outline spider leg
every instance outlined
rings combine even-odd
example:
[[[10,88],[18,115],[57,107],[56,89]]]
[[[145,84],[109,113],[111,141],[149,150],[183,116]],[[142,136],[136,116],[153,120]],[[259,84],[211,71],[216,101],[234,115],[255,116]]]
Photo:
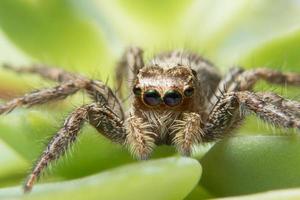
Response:
[[[124,125],[123,119],[116,113],[107,105],[98,103],[93,103],[89,108],[88,116],[89,122],[93,127],[97,129],[100,133],[112,141],[123,145],[125,144],[126,136],[126,131]]]
[[[30,73],[37,74],[44,78],[62,83],[67,82],[72,82],[79,87],[87,92],[94,101],[99,102],[104,102],[110,105],[112,109],[124,118],[123,108],[119,100],[111,89],[107,85],[100,81],[96,80],[90,80],[86,77],[68,72],[58,68],[54,68],[43,65],[34,65],[30,67],[18,67],[7,64],[2,65],[6,69],[11,70],[18,73]]]
[[[298,86],[300,85],[300,74],[294,73],[285,73],[265,68],[260,68],[249,70],[245,70],[241,68],[236,67],[231,69],[227,75],[223,78],[219,84],[218,88],[215,93],[215,96],[212,97],[210,101],[212,106],[208,109],[213,110],[221,99],[222,99],[225,93],[233,92],[250,90],[251,91],[256,82],[262,79],[268,82],[276,84],[284,84]],[[235,128],[239,126],[245,117],[240,113],[236,111],[230,126],[226,127],[230,130]],[[292,109],[293,105],[292,106],[292,101],[288,101],[290,106],[289,110],[295,114],[300,113],[296,109]],[[273,96],[274,97],[275,93]]]
[[[279,96],[278,94],[260,92],[258,93],[248,92],[240,92],[236,93],[236,97],[237,97],[241,105],[245,107],[245,109],[255,114],[265,121],[279,127],[290,128],[295,128],[300,130],[300,118],[296,116],[299,115],[299,107],[298,110],[289,109],[292,102],[296,102],[297,101],[292,101]],[[299,102],[297,102],[298,105],[299,106]]]
[[[57,100],[61,100],[75,93],[81,89],[84,88],[92,94],[98,100],[95,102],[100,102],[101,104],[105,104],[109,106],[117,115],[124,119],[124,115],[123,110],[119,101],[109,87],[101,85],[94,81],[88,83],[84,81],[78,80],[73,80],[75,81],[70,81],[62,83],[56,87],[39,90],[29,93],[21,97],[16,98],[11,100],[0,106],[0,114],[6,113],[10,112],[17,107],[25,106],[30,107],[34,105],[43,104],[48,102]]]
[[[215,93],[215,96],[211,100],[214,104],[217,100],[217,97],[221,95],[221,93],[236,91],[241,91],[252,90],[253,86],[260,80],[264,80],[271,83],[276,84],[285,84],[289,85],[300,86],[300,74],[288,72],[288,73],[281,72],[274,70],[266,68],[258,68],[250,70],[245,70],[241,68],[235,67],[230,69],[229,73],[221,80]]]
[[[285,99],[282,97],[274,93],[268,92],[257,92],[256,94],[260,96],[263,99],[261,100],[270,103],[271,103],[276,106],[281,107],[285,110],[294,115],[298,118],[300,118],[300,102],[292,100]]]
[[[255,93],[247,91],[242,91],[238,92],[230,92],[223,95],[214,107],[209,116],[207,120],[203,129],[204,134],[203,141],[212,141],[218,138],[223,137],[237,127],[244,117],[244,114],[250,113],[254,113],[263,120],[276,126],[287,128],[295,128],[300,129],[299,106],[299,101],[294,106],[293,103],[295,101],[288,100],[283,98],[278,95],[271,93]],[[299,110],[292,110],[296,107]],[[276,97],[276,100],[271,98]]]
[[[128,118],[126,122],[126,127],[127,133],[126,144],[133,155],[139,159],[142,160],[148,159],[155,145],[156,134],[151,130],[151,126],[149,122],[144,121],[143,118],[140,117],[134,114],[133,114],[128,117]]]
[[[75,140],[86,118],[87,118],[88,108],[86,105],[77,109],[73,112],[70,115],[65,121],[63,126],[58,132],[52,139],[49,143],[47,147],[35,164],[32,171],[28,177],[25,183],[24,188],[24,192],[29,192],[32,188],[34,183],[38,178],[43,170],[49,165],[51,161],[58,159],[69,147]]]
[[[50,101],[63,99],[70,95],[76,93],[80,88],[81,87],[73,82],[67,82],[52,88],[44,89],[32,92],[27,94],[22,97],[16,98],[10,101],[9,101],[2,105],[0,105],[0,114],[7,113],[11,112],[11,111],[17,107],[26,106],[30,107],[34,105],[46,103]]]
[[[129,81],[129,85],[128,83],[125,84],[129,86],[129,89],[132,88],[132,85],[139,70],[140,69],[144,67],[143,55],[143,51],[141,48],[137,47],[130,47],[126,49],[117,65],[115,77],[117,85],[117,88],[120,88],[119,94],[122,99],[123,97],[122,88],[122,84],[124,80]]]
[[[119,99],[116,95],[112,90],[112,89],[100,81],[94,80],[86,80],[85,82],[86,84],[84,88],[94,101],[99,103],[108,105],[123,121],[125,119],[123,108],[121,103]]]
[[[201,142],[202,140],[201,138],[203,134],[202,131],[202,120],[200,115],[196,113],[190,112],[186,112],[182,114],[182,119],[178,120],[175,120],[175,122],[173,126],[171,126],[171,135],[173,136],[172,141],[172,142],[180,153],[185,156],[189,156],[191,154],[192,146]]]
[[[86,120],[102,134],[114,142],[121,144],[125,144],[126,133],[123,125],[123,121],[111,110],[107,106],[103,104],[93,103],[89,105],[85,105],[77,109],[70,114],[65,121],[62,127],[53,138],[52,138],[47,147],[35,164],[25,183],[24,188],[24,192],[29,192],[32,188],[35,182],[39,177],[42,172],[49,164],[63,155],[75,141],[77,137],[79,132],[83,125]]]
[[[229,86],[231,86],[236,79],[240,74],[244,72],[244,70],[242,68],[234,67],[229,70],[229,72],[224,76],[226,77],[222,78],[218,85],[217,89],[212,97],[210,101],[212,104],[213,106],[216,103],[219,97],[220,95],[221,97],[223,93],[227,92]]]
[[[46,79],[47,79],[58,82],[64,82],[80,78],[84,78],[79,75],[74,74],[55,67],[50,67],[46,65],[40,64],[33,64],[32,66],[26,67],[18,67],[6,63],[1,66],[5,69],[13,71],[20,74],[25,73],[37,74]]]
[[[228,90],[226,91],[240,91],[251,90],[257,81],[261,80],[262,79],[270,83],[277,84],[283,84],[296,86],[300,86],[300,74],[296,73],[287,72],[282,72],[266,68],[255,68],[257,69],[247,70],[237,74],[236,75],[230,85],[228,85]]]

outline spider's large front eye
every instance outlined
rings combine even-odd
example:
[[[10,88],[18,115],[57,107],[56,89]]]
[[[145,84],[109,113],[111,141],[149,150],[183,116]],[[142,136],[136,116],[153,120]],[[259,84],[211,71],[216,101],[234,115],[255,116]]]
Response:
[[[182,96],[178,91],[174,90],[168,90],[165,94],[163,98],[165,104],[172,107],[178,105],[182,102]]]
[[[161,102],[161,97],[158,91],[156,90],[150,89],[152,90],[148,90],[144,93],[143,98],[144,102],[149,105],[151,106],[155,106],[160,104]]]

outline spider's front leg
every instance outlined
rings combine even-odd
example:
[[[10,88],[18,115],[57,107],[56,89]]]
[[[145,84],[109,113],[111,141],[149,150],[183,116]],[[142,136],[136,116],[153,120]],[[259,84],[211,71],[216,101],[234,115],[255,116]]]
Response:
[[[276,94],[272,93],[262,93],[264,92],[257,93],[246,91],[242,91],[238,92],[231,92],[227,93],[220,97],[218,101],[215,105],[208,118],[203,129],[204,134],[203,141],[214,141],[215,139],[222,138],[233,130],[243,118],[243,114],[253,113],[260,118],[265,121],[279,127],[290,128],[295,128],[300,129],[300,103],[298,102],[285,99]]]
[[[186,113],[182,113],[182,115],[181,119],[175,120],[173,126],[171,126],[171,130],[172,142],[180,153],[185,156],[189,156],[191,153],[193,145],[200,143],[202,140],[203,133],[202,128],[203,126],[201,117],[199,114],[192,112],[184,112]]]
[[[31,190],[35,182],[38,178],[42,172],[52,161],[56,160],[66,152],[75,141],[82,126],[85,121],[87,121],[98,130],[102,134],[114,142],[124,144],[126,136],[124,127],[123,126],[123,122],[110,108],[105,105],[102,105],[98,103],[94,103],[92,104],[83,106],[73,111],[70,115],[65,121],[62,127],[52,139],[49,143],[46,149],[42,154],[35,164],[32,170],[25,183],[24,187],[24,191],[27,192]]]

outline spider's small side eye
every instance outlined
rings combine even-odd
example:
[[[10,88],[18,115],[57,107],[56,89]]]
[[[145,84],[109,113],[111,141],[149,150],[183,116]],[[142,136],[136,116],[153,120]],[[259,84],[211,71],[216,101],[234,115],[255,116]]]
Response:
[[[191,97],[194,93],[194,88],[193,87],[189,87],[184,90],[184,95],[187,97]]]
[[[134,86],[132,90],[135,95],[137,96],[141,96],[142,90],[140,87]]]

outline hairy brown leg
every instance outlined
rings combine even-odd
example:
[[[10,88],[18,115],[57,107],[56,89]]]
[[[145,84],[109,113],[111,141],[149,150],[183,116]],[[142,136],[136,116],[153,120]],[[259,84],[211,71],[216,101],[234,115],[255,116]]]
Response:
[[[266,102],[271,103],[276,106],[281,107],[288,112],[294,115],[298,118],[300,119],[300,102],[292,100],[285,99],[282,97],[274,93],[268,92],[258,92],[255,94],[259,95],[262,99],[262,101]]]
[[[119,99],[116,95],[111,89],[111,88],[104,84],[100,81],[96,80],[91,80],[87,81],[86,79],[86,84],[84,88],[87,92],[92,98],[95,102],[99,102],[99,103],[108,105],[123,121],[125,119],[123,108],[121,103]]]
[[[290,128],[295,128],[300,129],[300,122],[299,113],[295,114],[295,111],[289,109],[294,109],[291,106],[291,101],[278,96],[278,95],[270,93],[255,93],[247,91],[242,91],[238,92],[233,92],[227,93],[222,96],[214,107],[207,120],[203,129],[204,135],[203,140],[208,141],[212,141],[218,138],[223,137],[227,134],[231,132],[237,125],[237,119],[240,114],[254,113],[260,118],[265,121],[279,127]],[[267,99],[272,95],[281,99],[276,101],[277,100]],[[299,105],[298,101],[296,105]]]
[[[32,188],[34,183],[38,178],[43,170],[49,165],[51,161],[58,159],[67,149],[75,140],[81,127],[83,123],[86,119],[88,111],[88,107],[84,106],[77,109],[73,112],[70,115],[65,121],[63,126],[58,132],[52,139],[49,143],[46,149],[38,160],[35,164],[32,171],[28,177],[25,183],[24,188],[24,192],[29,192]]]
[[[144,67],[143,55],[143,51],[141,48],[137,47],[130,47],[126,49],[117,65],[115,77],[117,85],[117,88],[120,88],[119,93],[120,97],[124,99],[124,96],[122,92],[122,87],[124,80],[128,82],[125,83],[126,86],[127,84],[129,89],[132,88],[132,84],[134,81],[139,70],[140,69]]]
[[[252,90],[253,86],[260,80],[264,80],[271,83],[278,84],[283,84],[296,86],[300,86],[300,74],[294,73],[287,73],[276,71],[271,69],[263,68],[259,68],[250,70],[246,70],[239,68],[232,68],[226,76],[222,80],[219,84],[218,89],[215,93],[217,94],[211,98],[212,105],[213,107],[209,109],[211,110],[214,108],[223,94],[231,92]],[[231,125],[227,125],[229,130],[233,129],[239,126],[245,117],[237,110],[234,113],[232,118]],[[292,112],[296,109],[292,109],[291,103],[286,103],[291,105],[289,107],[290,112]],[[269,101],[270,103],[274,103],[274,101]],[[297,111],[298,115],[300,113]]]
[[[156,134],[151,130],[151,126],[152,127],[150,123],[143,120],[143,118],[139,117],[138,116],[133,114],[128,117],[126,123],[127,136],[126,140],[126,144],[133,155],[139,159],[143,160],[148,159],[152,151],[155,146]]]
[[[60,82],[64,82],[80,78],[84,78],[79,75],[74,74],[55,67],[50,67],[46,65],[40,64],[34,64],[30,66],[26,67],[17,66],[19,67],[17,67],[6,63],[1,66],[4,68],[13,71],[17,73],[28,73],[37,74],[44,78],[55,81]]]
[[[240,68],[237,67],[231,68],[227,74],[225,76],[219,83],[217,89],[212,97],[210,101],[213,106],[218,100],[218,98],[220,95],[221,97],[223,93],[228,92],[228,87],[232,85],[235,80],[236,82],[236,79],[240,74],[244,72],[244,70]]]
[[[32,171],[28,177],[25,183],[24,187],[24,191],[27,192],[31,190],[35,182],[38,178],[42,172],[52,161],[56,160],[66,152],[73,142],[74,143],[82,126],[85,121],[87,121],[105,136],[112,140],[113,142],[117,142],[121,144],[125,144],[125,130],[123,126],[123,121],[107,107],[98,103],[94,103],[89,105],[85,105],[73,111],[65,121],[62,127],[52,139],[49,143],[46,149],[42,154],[35,164]]]
[[[93,126],[102,134],[106,137],[113,142],[115,142],[124,145],[125,143],[126,135],[126,131],[124,125],[123,119],[108,106],[104,104],[97,103],[93,103],[89,108],[88,116],[89,122],[92,126]]]
[[[187,112],[182,114],[182,116],[180,120],[175,120],[175,122],[173,126],[171,126],[172,131],[171,133],[172,137],[173,135],[172,142],[180,153],[183,155],[188,156],[191,154],[192,148],[193,145],[198,144],[202,141],[201,138],[203,134],[202,129],[203,126],[201,117],[200,115],[196,113]]]
[[[97,98],[97,102],[100,102],[108,105],[114,112],[118,114],[118,116],[124,119],[124,115],[119,101],[108,87],[103,88],[96,84],[91,83],[91,84],[84,81],[78,80],[73,80],[75,81],[70,81],[62,83],[56,87],[45,89],[40,90],[29,93],[21,97],[16,98],[9,101],[0,106],[0,114],[7,113],[11,111],[17,107],[25,106],[29,107],[34,105],[43,104],[52,101],[60,100],[66,98],[66,97],[75,93],[79,90],[83,88],[91,88],[90,91],[97,91],[93,95]]]
[[[266,68],[256,68],[258,69],[246,70],[241,73],[237,74],[233,81],[228,87],[227,91],[238,91],[251,90],[257,81],[262,80],[264,80],[270,83],[277,84],[287,85],[300,86],[300,74],[296,73],[286,72],[281,72],[274,70]]]
[[[72,82],[80,88],[78,89],[84,89],[90,96],[94,101],[99,102],[104,102],[107,104],[117,113],[124,119],[124,115],[122,106],[119,100],[114,93],[107,85],[100,81],[96,80],[91,80],[83,76],[68,72],[58,68],[52,68],[45,65],[34,65],[30,67],[17,67],[8,64],[4,64],[3,67],[18,73],[30,73],[37,74],[44,78],[55,81],[62,82],[60,83],[68,82]]]
[[[27,94],[22,97],[16,98],[10,101],[9,101],[2,105],[0,105],[0,114],[7,113],[11,111],[17,107],[25,106],[29,107],[34,105],[43,104],[51,101],[63,99],[70,95],[75,93],[76,92],[80,89],[79,83],[75,84],[75,83],[71,81],[72,82],[67,82],[60,85],[52,88],[44,89],[32,92]]]
[[[231,68],[227,75],[221,80],[215,93],[215,96],[211,100],[212,104],[216,102],[218,97],[223,93],[235,91],[241,91],[252,90],[253,86],[260,80],[264,80],[271,83],[278,84],[300,86],[300,74],[294,73],[286,73],[266,68],[258,68],[250,70],[245,70],[241,68],[235,67]]]

